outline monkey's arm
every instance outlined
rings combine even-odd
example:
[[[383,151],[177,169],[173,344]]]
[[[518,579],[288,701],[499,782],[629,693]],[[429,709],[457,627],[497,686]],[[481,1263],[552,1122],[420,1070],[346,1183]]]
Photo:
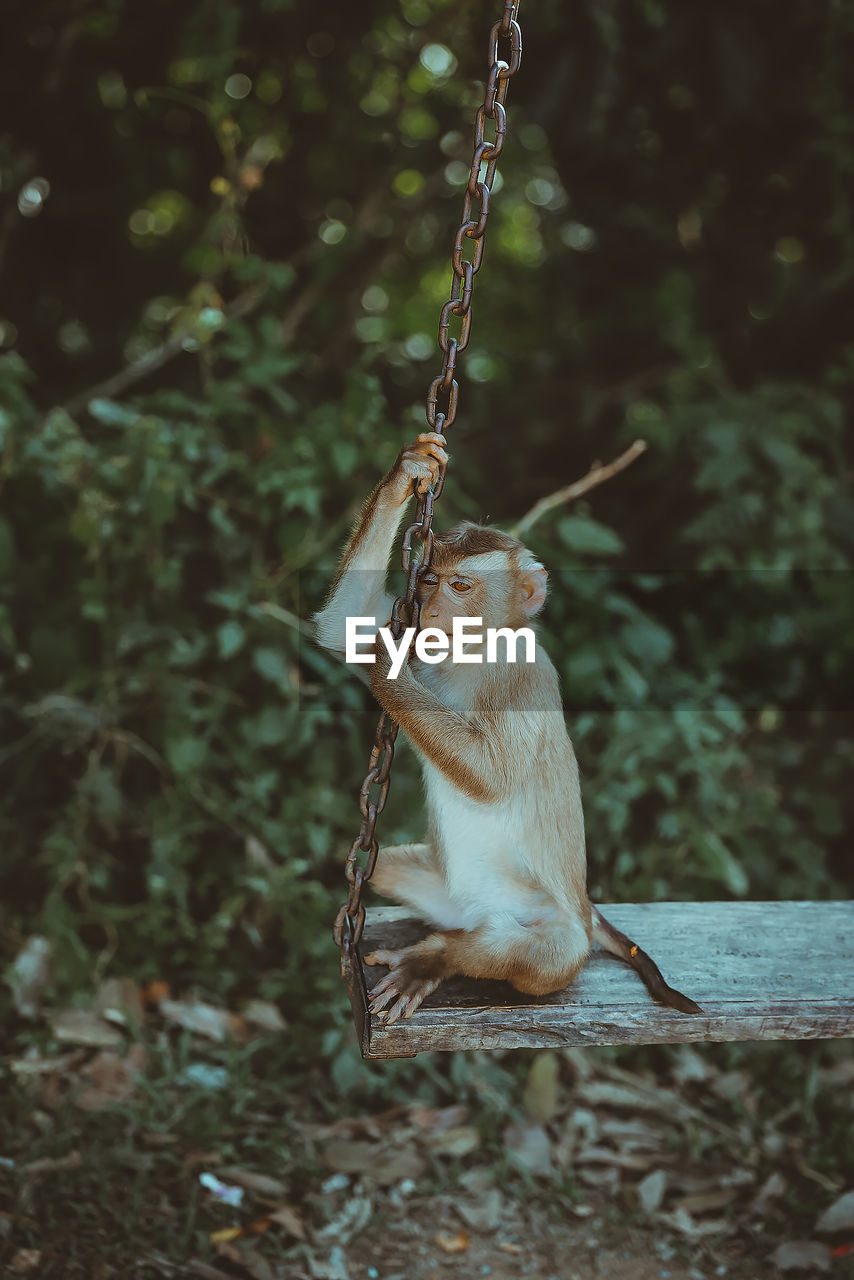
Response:
[[[321,647],[343,655],[346,648],[346,621],[348,617],[375,617],[377,627],[385,625],[391,615],[392,601],[384,588],[388,563],[398,528],[403,518],[407,501],[414,492],[421,492],[437,478],[441,464],[448,460],[443,448],[444,438],[436,433],[423,433],[418,440],[402,451],[392,468],[370,496],[344,552],[329,596],[323,608],[315,617],[317,639]]]
[[[451,782],[472,799],[482,803],[491,803],[500,799],[504,788],[505,772],[500,752],[496,748],[497,734],[486,731],[446,704],[416,679],[406,663],[395,680],[387,679],[391,659],[383,646],[377,644],[375,664],[371,668],[371,689],[381,705],[401,726],[416,746]]]

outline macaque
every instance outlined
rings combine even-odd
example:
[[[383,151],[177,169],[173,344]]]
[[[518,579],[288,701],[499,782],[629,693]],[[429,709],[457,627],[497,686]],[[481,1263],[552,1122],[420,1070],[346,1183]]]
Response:
[[[668,986],[650,957],[609,923],[587,897],[585,841],[578,768],[564,720],[557,673],[538,641],[533,662],[500,660],[462,663],[420,661],[411,650],[394,679],[389,679],[390,654],[376,642],[370,673],[373,694],[407,734],[421,759],[429,829],[425,842],[381,849],[370,884],[434,925],[435,931],[415,945],[365,955],[365,963],[389,968],[370,994],[370,1011],[390,1023],[411,1015],[445,978],[456,975],[507,980],[521,992],[542,995],[567,987],[580,972],[594,940],[637,970],[654,999],[689,1014],[701,1012],[694,1002]],[[484,629],[528,627],[546,602],[547,571],[522,543],[498,529],[465,523],[435,537],[432,562],[419,578],[420,626],[450,637],[455,617],[481,617]],[[392,602],[385,589],[387,565],[408,500],[434,483],[447,457],[443,435],[424,432],[404,451],[370,497],[346,549],[327,603],[316,617],[318,643],[333,652],[344,653],[347,616],[375,617],[378,628],[390,618]]]

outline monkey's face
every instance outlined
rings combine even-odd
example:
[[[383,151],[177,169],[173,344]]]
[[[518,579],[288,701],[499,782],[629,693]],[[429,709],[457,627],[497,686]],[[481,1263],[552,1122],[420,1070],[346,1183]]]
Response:
[[[449,572],[435,572],[431,569],[419,579],[417,597],[420,607],[421,626],[438,629],[451,637],[454,617],[482,617],[486,594],[483,581],[473,574],[465,572],[463,565]]]
[[[537,562],[520,569],[514,557],[501,550],[451,559],[446,552],[435,557],[432,567],[419,579],[417,597],[421,610],[421,626],[436,628],[451,637],[454,617],[480,618],[484,628],[517,627],[523,625],[540,609],[545,598],[546,572]]]

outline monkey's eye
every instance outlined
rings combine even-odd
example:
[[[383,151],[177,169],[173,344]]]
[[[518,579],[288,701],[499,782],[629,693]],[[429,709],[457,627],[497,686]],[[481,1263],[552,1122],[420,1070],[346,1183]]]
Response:
[[[418,586],[431,588],[436,586],[438,583],[438,577],[433,572],[428,572],[418,578]]]
[[[450,584],[453,590],[458,593],[464,593],[470,590],[472,586],[472,583],[459,579],[453,579]]]

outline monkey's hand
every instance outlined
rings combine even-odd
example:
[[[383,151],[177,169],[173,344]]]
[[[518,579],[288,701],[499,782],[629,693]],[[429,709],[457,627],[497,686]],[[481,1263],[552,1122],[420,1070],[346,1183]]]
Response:
[[[412,954],[418,951],[417,946],[396,951],[388,950],[378,950],[363,958],[366,965],[383,965],[389,967],[389,973],[374,986],[369,995],[370,1012],[378,1016],[387,1024],[392,1024],[401,1016],[409,1019],[425,1000],[440,984],[442,977],[430,972],[431,965],[425,964],[426,956]]]
[[[439,433],[430,432],[420,434],[415,441],[404,448],[382,484],[393,494],[398,505],[403,505],[413,493],[422,494],[437,480],[441,470],[448,461],[448,455],[445,450],[445,437]]]

